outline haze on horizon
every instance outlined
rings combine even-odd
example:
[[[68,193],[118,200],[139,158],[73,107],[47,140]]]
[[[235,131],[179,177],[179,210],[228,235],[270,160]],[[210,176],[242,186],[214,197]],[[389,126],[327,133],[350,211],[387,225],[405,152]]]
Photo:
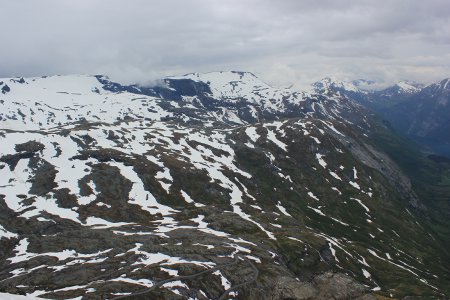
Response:
[[[105,74],[122,83],[145,83],[169,75],[222,70],[240,70],[252,72],[270,84],[278,86],[303,86],[326,76],[334,76],[342,80],[364,78],[387,84],[406,79],[427,83],[450,77],[450,5],[448,0],[391,0],[379,1],[357,0],[339,1],[287,0],[283,1],[255,0],[238,1],[194,0],[185,1],[179,0],[157,1],[135,0],[126,1],[112,0],[24,0],[20,1],[2,1],[3,16],[0,20],[2,28],[2,46],[0,50],[0,77],[33,76],[60,74]]]

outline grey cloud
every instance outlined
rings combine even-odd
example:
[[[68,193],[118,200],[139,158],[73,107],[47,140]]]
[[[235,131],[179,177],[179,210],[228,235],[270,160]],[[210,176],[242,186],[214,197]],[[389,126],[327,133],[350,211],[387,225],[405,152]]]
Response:
[[[428,82],[450,76],[450,7],[445,0],[388,0],[382,1],[356,0],[340,1],[294,0],[276,1],[264,0],[230,1],[206,0],[175,0],[159,1],[137,0],[124,1],[114,0],[25,0],[21,1],[3,1],[2,8],[4,15],[0,22],[3,29],[0,51],[0,77],[80,73],[105,74],[124,82],[148,82],[166,75],[234,69],[253,71],[267,82],[279,85],[296,84],[300,86],[325,76],[334,75],[343,79],[369,78],[387,82],[408,78]]]

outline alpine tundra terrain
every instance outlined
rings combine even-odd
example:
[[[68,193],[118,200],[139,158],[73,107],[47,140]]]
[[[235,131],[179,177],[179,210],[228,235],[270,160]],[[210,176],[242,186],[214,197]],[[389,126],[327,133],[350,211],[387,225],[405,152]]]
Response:
[[[450,296],[450,257],[444,234],[435,222],[434,204],[412,185],[408,173],[386,154],[390,148],[377,141],[401,142],[387,125],[349,96],[328,86],[308,92],[272,88],[248,72],[215,72],[163,78],[157,87],[123,86],[103,76],[64,76],[0,79],[0,292],[53,299],[444,299]]]
[[[313,84],[312,90],[318,93],[330,92],[342,95],[369,108],[377,114],[379,119],[391,130],[378,131],[378,134],[371,134],[371,140],[376,143],[378,148],[389,154],[408,176],[411,180],[414,190],[427,207],[427,219],[431,220],[430,226],[444,239],[447,248],[450,248],[450,123],[450,79],[444,79],[432,84],[426,85],[408,81],[401,81],[394,85],[381,90],[373,90],[375,82],[361,79],[350,82],[345,82],[330,78],[326,78]]]

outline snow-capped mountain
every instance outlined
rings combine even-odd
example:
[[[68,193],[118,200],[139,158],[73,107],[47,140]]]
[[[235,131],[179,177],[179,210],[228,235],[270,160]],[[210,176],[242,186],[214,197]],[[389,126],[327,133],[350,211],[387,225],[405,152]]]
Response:
[[[448,97],[450,93],[450,78],[447,78],[440,81],[425,87],[421,90],[421,93],[425,94],[430,97],[433,98]]]
[[[392,103],[396,103],[401,101],[405,98],[420,92],[424,85],[422,84],[410,81],[400,81],[394,85],[379,91],[374,91],[371,96],[369,101],[378,102],[384,101],[391,105]]]
[[[359,87],[364,83],[368,81],[364,80],[356,80],[351,82],[341,81],[333,77],[326,77],[321,80],[312,84],[314,91],[320,93],[327,93],[331,91],[334,92],[338,91],[345,92],[354,92],[359,93],[365,91]]]
[[[158,100],[148,96],[127,92],[116,93],[104,89],[102,83],[94,76],[51,76],[47,77],[20,79],[0,79],[3,92],[0,103],[1,110],[0,115],[1,128],[18,129],[46,129],[81,121],[85,120],[91,122],[95,121],[112,123],[127,116],[132,117],[142,116],[145,112],[146,118],[159,119],[171,115],[158,105]]]
[[[440,242],[415,214],[425,212],[408,179],[391,159],[374,146],[369,138],[375,125],[361,106],[338,93],[304,93],[270,87],[248,72],[214,72],[164,78],[158,87],[123,86],[102,76],[60,76],[1,80],[0,109],[0,292],[56,299],[302,299],[373,299],[377,296],[396,297],[415,295],[441,297],[448,292],[448,256]]]
[[[358,84],[348,83],[333,79],[327,78],[319,82],[313,84],[315,91],[321,93],[338,93],[377,112],[380,116],[390,122],[393,127],[401,133],[411,138],[433,152],[443,155],[450,156],[450,135],[449,118],[450,112],[448,104],[450,100],[449,89],[450,88],[449,79],[445,79],[433,84],[426,86],[417,82],[405,81],[400,81],[394,85],[381,90],[371,90],[360,88]]]
[[[276,111],[283,109],[286,102],[297,104],[303,101],[303,95],[298,92],[294,92],[288,89],[281,90],[272,87],[263,82],[253,74],[248,72],[221,72],[199,73],[194,73],[176,77],[167,77],[165,81],[170,85],[171,82],[182,80],[188,80],[199,83],[205,83],[209,88],[208,94],[211,98],[224,100],[231,103],[235,103],[244,100],[269,110]]]
[[[441,81],[427,86],[417,91],[406,96],[405,99],[383,110],[383,116],[391,122],[397,129],[426,146],[430,147],[431,151],[450,157],[450,79],[445,79]]]
[[[326,77],[321,80],[312,84],[311,87],[312,91],[316,93],[328,95],[336,94],[359,103],[365,104],[366,99],[373,91],[372,87],[376,82],[369,80],[361,79],[350,81],[341,81],[334,77]]]
[[[425,85],[416,82],[404,81],[400,81],[394,86],[398,88],[397,94],[398,93],[411,93],[411,94],[419,92],[424,86]]]
[[[349,81],[341,81],[333,77],[327,77],[312,84],[313,91],[320,93],[328,93],[329,91],[338,92],[351,98],[369,97],[374,94],[380,96],[391,97],[406,94],[413,94],[419,92],[425,85],[416,82],[403,80],[398,82],[392,86],[380,90],[376,88],[376,82],[371,80],[360,79]]]
[[[123,86],[113,82],[102,76],[58,76],[22,79],[0,79],[1,86],[7,87],[0,102],[0,121],[3,128],[16,129],[46,129],[78,122],[106,122],[110,123],[128,118],[147,120],[173,120],[212,126],[216,124],[244,124],[268,120],[275,120],[287,117],[320,117],[361,123],[365,122],[358,112],[362,107],[337,94],[325,96],[320,94],[312,94],[273,88],[269,86],[250,73],[242,72],[213,72],[204,74],[189,74],[177,77],[168,77],[163,79],[164,85],[153,87]]]

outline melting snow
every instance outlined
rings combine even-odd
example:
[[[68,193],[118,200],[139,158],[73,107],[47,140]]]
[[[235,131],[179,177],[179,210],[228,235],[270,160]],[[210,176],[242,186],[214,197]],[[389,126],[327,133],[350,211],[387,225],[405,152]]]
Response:
[[[256,131],[256,128],[254,127],[247,127],[245,131],[247,135],[254,143],[258,140],[260,136],[259,135]]]
[[[356,167],[353,167],[353,177],[354,179],[358,179]]]
[[[287,145],[279,140],[277,138],[275,134],[272,130],[268,129],[267,135],[267,139],[271,141],[280,148],[285,151],[287,151]]]
[[[178,271],[176,270],[165,268],[161,267],[160,269],[165,272],[169,274],[169,275],[173,277],[178,276]]]
[[[285,215],[291,217],[292,217],[282,205],[281,202],[278,202],[277,205],[277,207],[280,211],[281,212]]]
[[[299,239],[293,237],[289,237],[287,238],[298,242],[305,243]]]
[[[133,279],[124,277],[121,277],[117,278],[111,279],[108,281],[119,282],[123,282],[132,284],[139,285],[147,287],[152,287],[154,283],[151,280],[147,279]]]
[[[355,188],[359,190],[360,190],[360,187],[358,183],[351,181],[349,181],[349,184],[353,186]]]
[[[230,234],[209,228],[208,227],[208,223],[204,222],[204,215],[200,215],[196,218],[190,219],[194,222],[198,224],[197,229],[203,232],[215,235],[216,236],[222,237],[226,237]]]
[[[86,220],[86,226],[91,226],[96,229],[103,229],[107,228],[118,227],[128,225],[132,225],[136,223],[118,222],[112,222],[105,220],[101,218],[95,217],[88,217]]]
[[[0,239],[5,238],[9,239],[12,238],[17,238],[18,236],[17,234],[7,231],[4,227],[0,225]]]
[[[340,223],[340,224],[345,226],[349,226],[350,225],[342,221],[332,217],[328,216],[330,218],[336,222]]]
[[[164,170],[157,173],[155,177],[157,179],[159,179],[159,182],[161,185],[166,191],[168,194],[170,191],[171,183],[167,183],[167,181],[172,183],[173,179],[168,168],[164,168]]]
[[[194,201],[187,193],[182,190],[181,189],[181,193],[184,199],[187,203],[194,203]]]
[[[335,178],[342,181],[342,180],[335,172],[331,171],[329,171],[330,175],[331,175]]]
[[[224,289],[225,290],[229,289],[231,286],[231,284],[225,276],[224,277],[220,270],[218,270],[212,273],[213,274],[220,277],[221,278],[221,282]]]
[[[315,208],[308,206],[307,207],[309,208],[319,214],[319,215],[326,216],[320,209]]]
[[[123,165],[123,164],[115,162],[108,162],[112,166],[118,167],[122,175],[126,178],[133,182],[133,186],[129,194],[130,199],[128,203],[137,204],[143,209],[153,214],[161,213],[163,216],[171,214],[177,211],[167,206],[161,204],[157,202],[157,201],[151,193],[145,190],[142,182],[132,167]]]
[[[318,138],[311,136],[310,136],[317,144],[321,144],[320,140]]]
[[[322,158],[323,156],[324,158],[324,155],[317,153],[316,154],[316,158],[321,166],[324,168],[326,168],[327,164]]]
[[[108,252],[112,250],[112,249],[105,250],[90,254],[82,254],[78,253],[74,250],[64,250],[60,252],[51,252],[36,254],[38,253],[31,253],[27,251],[29,243],[27,238],[23,238],[25,239],[20,240],[18,245],[15,247],[14,251],[16,252],[16,256],[8,259],[13,264],[28,260],[35,257],[44,256],[50,256],[58,258],[61,261],[65,260],[69,258],[90,258],[99,256]]]
[[[370,209],[365,205],[364,205],[362,201],[356,198],[349,198],[356,201],[368,212],[370,212]]]
[[[342,195],[342,192],[338,191],[340,190],[335,187],[331,187],[333,188],[331,189],[337,192],[338,192],[339,195]]]
[[[310,190],[308,193],[308,197],[309,196],[314,199],[314,200],[319,201],[319,197],[318,199]]]
[[[42,298],[40,298],[30,295],[30,294],[26,296],[10,294],[6,293],[0,293],[0,299],[3,300],[42,300]]]
[[[193,264],[204,267],[212,266],[216,265],[212,262],[205,262],[190,260],[186,260],[178,257],[174,257],[161,253],[148,253],[139,249],[144,245],[140,243],[136,243],[134,248],[127,251],[132,252],[142,257],[131,265],[148,265],[159,264],[163,265],[182,264]]]

